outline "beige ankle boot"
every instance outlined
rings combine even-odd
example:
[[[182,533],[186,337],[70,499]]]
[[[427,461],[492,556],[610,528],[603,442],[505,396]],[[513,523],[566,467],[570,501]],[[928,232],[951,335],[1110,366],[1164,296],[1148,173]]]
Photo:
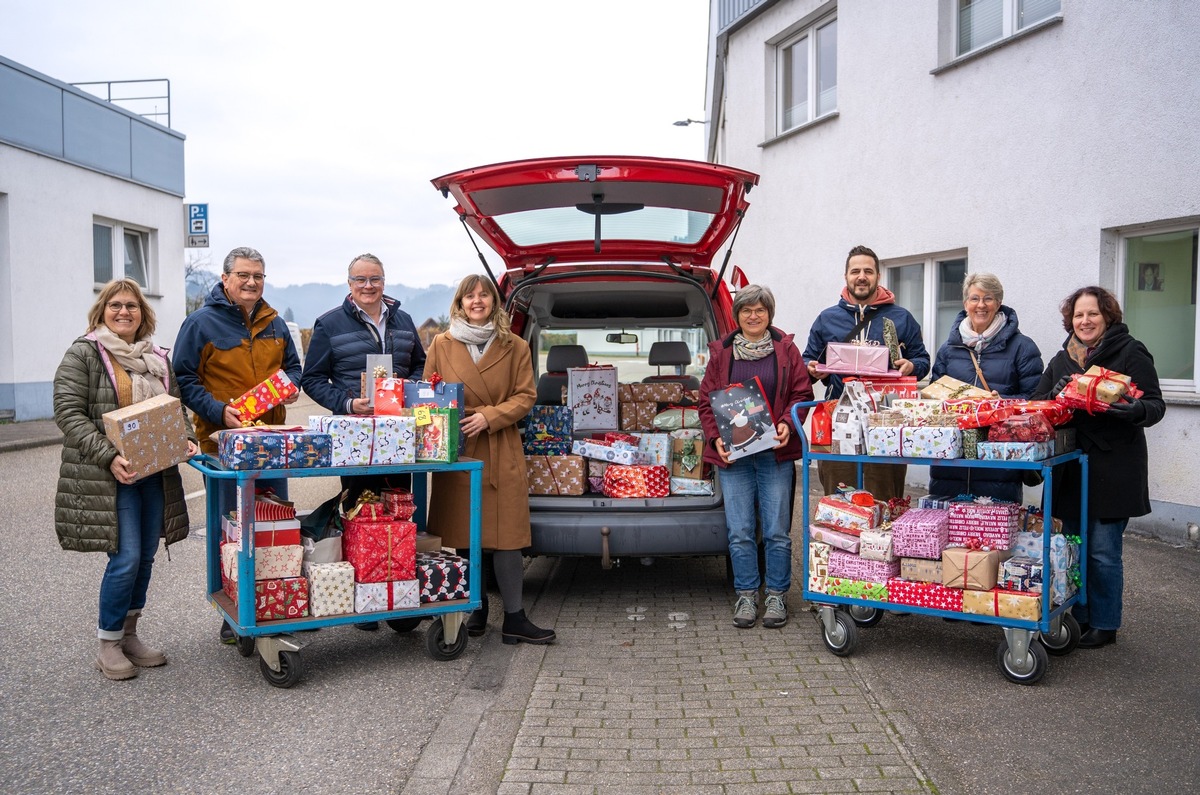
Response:
[[[168,662],[166,656],[160,651],[149,647],[142,643],[136,634],[137,624],[140,613],[132,613],[126,616],[124,627],[124,636],[120,642],[125,656],[130,662],[139,667],[155,667],[164,665]]]
[[[122,651],[121,640],[110,640],[100,639],[100,650],[95,665],[109,680],[123,680],[137,676],[138,670]]]

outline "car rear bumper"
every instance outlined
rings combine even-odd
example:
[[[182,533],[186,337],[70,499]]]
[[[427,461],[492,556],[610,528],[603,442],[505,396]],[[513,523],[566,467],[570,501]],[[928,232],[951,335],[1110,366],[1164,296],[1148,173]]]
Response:
[[[708,510],[661,512],[566,512],[536,511],[531,514],[531,540],[530,554],[539,555],[603,557],[604,552],[604,528],[608,529],[607,545],[609,557],[686,556],[723,555],[728,553],[727,531],[723,506]]]

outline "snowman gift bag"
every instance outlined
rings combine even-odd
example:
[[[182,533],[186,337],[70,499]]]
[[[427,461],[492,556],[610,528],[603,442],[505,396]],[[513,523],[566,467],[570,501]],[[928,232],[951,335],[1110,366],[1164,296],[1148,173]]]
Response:
[[[730,453],[731,461],[765,450],[773,449],[778,443],[776,424],[760,380],[756,377],[749,381],[730,385],[727,389],[710,392],[709,399],[724,446]]]

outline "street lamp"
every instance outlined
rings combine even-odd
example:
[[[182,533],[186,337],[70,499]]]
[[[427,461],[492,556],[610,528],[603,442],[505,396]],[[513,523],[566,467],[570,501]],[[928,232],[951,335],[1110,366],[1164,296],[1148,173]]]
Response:
[[[707,120],[695,120],[688,118],[689,119],[674,121],[673,124],[675,126],[685,127],[693,124],[708,124]]]

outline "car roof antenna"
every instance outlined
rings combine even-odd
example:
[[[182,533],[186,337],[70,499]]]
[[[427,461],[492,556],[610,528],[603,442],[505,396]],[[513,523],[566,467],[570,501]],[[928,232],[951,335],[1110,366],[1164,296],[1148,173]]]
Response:
[[[728,266],[737,235],[740,230],[741,223],[744,218],[744,211],[739,209],[735,211],[738,219],[732,234],[728,248],[724,257],[721,267],[714,285],[714,291],[710,297],[715,298],[717,294],[717,290],[722,281],[725,272]]]
[[[461,223],[477,253],[478,257],[494,286],[499,290],[499,284],[497,279],[488,264],[467,224],[466,213],[460,212],[459,215]]]

